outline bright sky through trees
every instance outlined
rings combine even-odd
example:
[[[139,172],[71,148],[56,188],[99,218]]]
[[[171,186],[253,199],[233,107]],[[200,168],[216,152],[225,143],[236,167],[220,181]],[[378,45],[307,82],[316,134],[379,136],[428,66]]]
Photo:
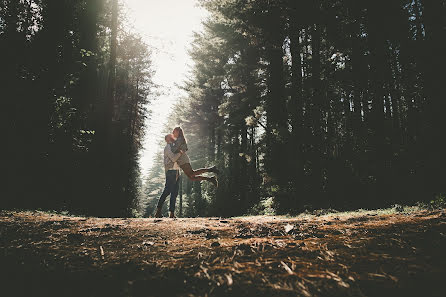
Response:
[[[157,143],[163,139],[163,127],[172,106],[183,94],[176,84],[180,84],[185,80],[192,63],[187,51],[192,40],[193,31],[199,31],[201,27],[201,22],[205,17],[207,11],[197,6],[197,0],[125,0],[128,7],[130,22],[134,24],[136,30],[143,36],[145,40],[153,49],[153,60],[156,73],[154,77],[155,83],[161,86],[162,95],[158,96],[150,108],[153,112],[152,116],[147,125],[147,133],[140,161],[143,176],[145,176],[152,165],[152,160],[158,149]]]

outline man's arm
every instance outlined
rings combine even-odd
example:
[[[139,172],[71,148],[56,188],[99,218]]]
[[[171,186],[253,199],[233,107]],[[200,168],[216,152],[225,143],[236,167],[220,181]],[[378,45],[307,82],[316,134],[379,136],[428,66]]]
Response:
[[[180,152],[176,154],[175,155],[172,151],[170,146],[168,145],[167,145],[164,150],[165,154],[170,158],[168,159],[172,159],[170,160],[175,163],[180,157],[182,154],[181,150]]]

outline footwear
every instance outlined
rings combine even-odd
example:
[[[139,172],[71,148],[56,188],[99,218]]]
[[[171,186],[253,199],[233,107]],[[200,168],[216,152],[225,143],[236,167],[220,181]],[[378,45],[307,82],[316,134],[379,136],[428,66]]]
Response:
[[[215,165],[211,167],[210,166],[209,171],[214,173],[216,174],[219,174],[220,172],[220,171]]]
[[[176,218],[173,211],[170,211],[169,214],[169,218]]]
[[[218,181],[216,177],[214,176],[210,178],[209,177],[208,181],[214,184],[215,187],[218,187]]]
[[[161,208],[157,208],[155,215],[155,218],[161,218],[162,217]]]

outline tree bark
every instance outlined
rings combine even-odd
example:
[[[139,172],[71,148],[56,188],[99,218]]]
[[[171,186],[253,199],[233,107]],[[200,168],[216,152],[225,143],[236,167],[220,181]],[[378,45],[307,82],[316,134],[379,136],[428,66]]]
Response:
[[[292,13],[290,17],[290,32],[289,36],[290,40],[290,51],[292,60],[291,73],[291,100],[290,104],[292,132],[291,142],[292,150],[290,153],[294,156],[291,163],[295,167],[294,174],[294,190],[296,194],[302,191],[303,171],[303,156],[302,152],[303,130],[303,92],[302,69],[301,53],[302,47],[300,39],[301,37],[301,29],[298,22],[297,8]],[[296,195],[293,201],[293,208],[296,209],[303,206],[302,197],[299,202],[296,200],[304,195]]]

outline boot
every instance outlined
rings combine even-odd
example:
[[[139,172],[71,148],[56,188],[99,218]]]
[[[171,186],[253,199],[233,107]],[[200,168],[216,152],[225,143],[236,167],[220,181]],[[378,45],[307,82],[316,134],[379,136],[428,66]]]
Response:
[[[169,214],[169,218],[176,218],[173,211],[170,211]]]
[[[219,174],[220,173],[220,169],[219,171],[215,165],[209,168],[209,172],[214,172],[212,173]]]
[[[155,218],[161,218],[162,217],[161,208],[159,207],[158,206],[155,214]]]
[[[208,181],[214,184],[215,187],[218,187],[218,181],[216,177],[214,176],[210,178],[209,177]]]

